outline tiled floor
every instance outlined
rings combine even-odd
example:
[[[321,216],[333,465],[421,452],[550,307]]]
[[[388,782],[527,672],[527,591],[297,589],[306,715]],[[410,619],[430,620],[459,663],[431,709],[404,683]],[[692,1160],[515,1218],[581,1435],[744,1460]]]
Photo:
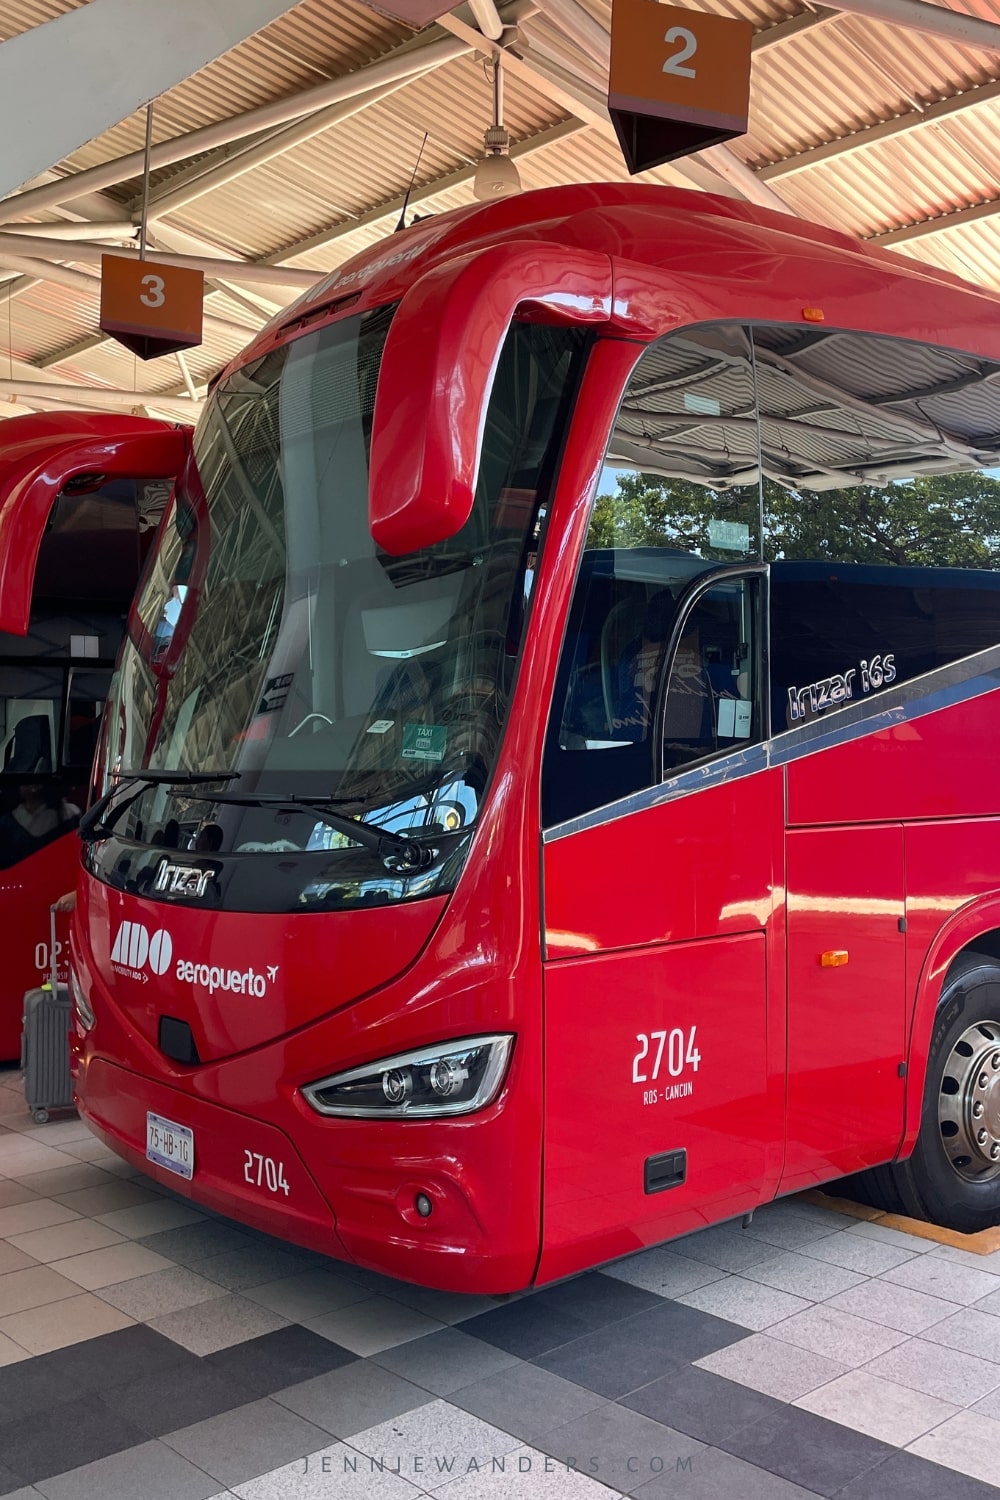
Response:
[[[18,1076],[0,1072],[0,1495],[67,1500],[280,1500],[510,1500],[608,1500],[628,1494],[647,1500],[975,1500],[1000,1490],[1000,1256],[972,1256],[798,1200],[769,1207],[750,1226],[713,1229],[529,1296],[494,1301],[425,1291],[327,1261],[192,1209],[106,1152],[77,1119],[33,1128],[21,1102]]]

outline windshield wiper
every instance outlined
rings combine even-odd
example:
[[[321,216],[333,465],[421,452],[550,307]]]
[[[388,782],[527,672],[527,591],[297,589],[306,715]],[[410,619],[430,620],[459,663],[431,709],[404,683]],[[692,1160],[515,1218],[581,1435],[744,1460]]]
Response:
[[[240,772],[225,772],[163,771],[147,770],[131,774],[127,774],[95,802],[80,819],[77,832],[84,842],[93,843],[109,835],[121,814],[148,789],[158,785],[183,786],[239,779]],[[114,809],[111,817],[105,821],[104,816],[117,796],[131,787],[131,792]]]
[[[257,793],[222,793],[207,795],[203,800],[221,804],[254,807],[268,807],[291,812],[306,810],[316,815],[319,820],[375,854],[389,870],[408,873],[429,866],[435,857],[435,849],[410,837],[387,830],[377,824],[368,824],[332,809],[333,798]]]
[[[195,794],[193,800],[249,807],[270,807],[291,812],[306,810],[316,815],[319,820],[374,853],[389,870],[408,873],[432,864],[436,850],[414,839],[356,819],[332,809],[334,798],[258,793],[220,793]],[[126,777],[94,804],[81,819],[78,830],[81,840],[91,843],[108,836],[120,816],[143,792],[156,785],[184,787],[237,779],[240,772],[218,773],[150,771]],[[132,791],[115,806],[109,819],[102,817],[115,797],[129,787]]]

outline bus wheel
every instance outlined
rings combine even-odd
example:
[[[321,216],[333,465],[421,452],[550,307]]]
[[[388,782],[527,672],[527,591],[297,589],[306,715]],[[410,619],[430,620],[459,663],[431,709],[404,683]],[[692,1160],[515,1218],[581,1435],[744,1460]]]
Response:
[[[968,954],[954,966],[945,983],[932,1036],[921,1125],[914,1152],[908,1160],[864,1174],[869,1195],[880,1206],[969,1234],[1000,1224],[1000,963],[984,954]]]

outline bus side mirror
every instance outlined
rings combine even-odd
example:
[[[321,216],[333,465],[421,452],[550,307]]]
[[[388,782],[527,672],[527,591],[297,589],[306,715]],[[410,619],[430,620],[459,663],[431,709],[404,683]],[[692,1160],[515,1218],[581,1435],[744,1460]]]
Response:
[[[487,407],[502,346],[514,315],[521,309],[547,322],[605,324],[612,316],[612,265],[609,255],[549,243],[524,241],[493,246],[447,262],[426,273],[405,293],[391,323],[382,358],[374,408],[370,456],[369,523],[374,542],[391,555],[403,555],[441,541],[459,531],[469,518],[474,500]]]
[[[53,503],[64,490],[72,492],[74,479],[80,478],[80,494],[88,492],[95,478],[173,479],[181,469],[190,443],[189,431],[160,421],[116,413],[41,413],[6,420],[0,428],[0,632],[23,635],[27,632],[38,552]]]

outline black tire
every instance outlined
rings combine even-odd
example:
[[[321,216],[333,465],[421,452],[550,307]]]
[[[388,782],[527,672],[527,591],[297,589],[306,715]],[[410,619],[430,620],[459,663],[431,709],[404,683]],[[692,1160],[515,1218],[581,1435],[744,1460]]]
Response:
[[[1000,1059],[1000,962],[983,953],[968,953],[955,962],[946,979],[934,1023],[919,1136],[909,1159],[876,1168],[848,1179],[853,1196],[887,1212],[899,1213],[963,1233],[974,1233],[1000,1224],[1000,1062],[994,1068],[993,1057]],[[982,1092],[977,1083],[984,1076],[992,1087],[978,1122],[971,1114]],[[978,1140],[980,1130],[987,1138],[981,1145]]]

